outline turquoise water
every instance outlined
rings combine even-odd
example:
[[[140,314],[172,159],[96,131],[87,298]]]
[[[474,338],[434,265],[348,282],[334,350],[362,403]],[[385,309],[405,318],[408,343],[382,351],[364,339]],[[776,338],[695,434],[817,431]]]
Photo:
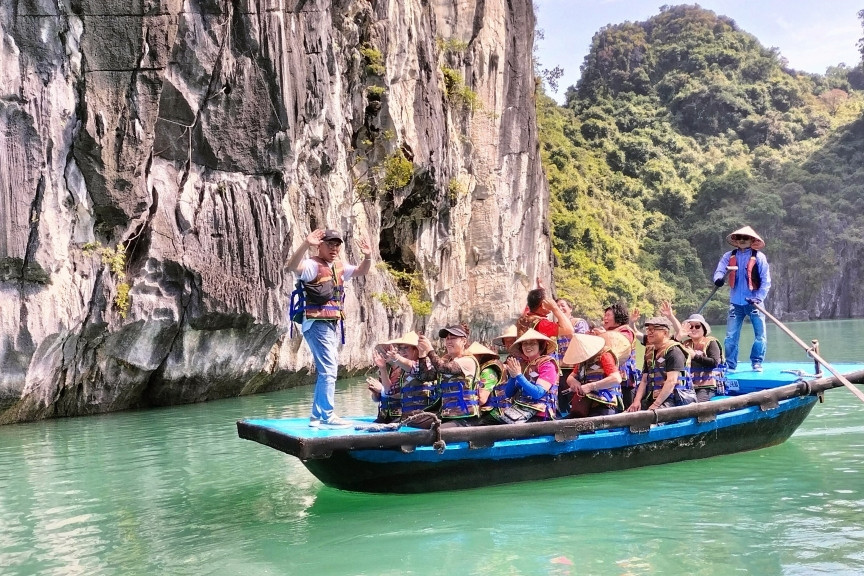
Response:
[[[433,575],[450,574],[505,575],[780,574],[864,574],[864,405],[845,389],[830,390],[794,436],[783,445],[754,452],[628,471],[420,496],[385,496],[345,493],[322,486],[296,459],[236,436],[235,420],[245,417],[304,416],[312,396],[308,388],[182,407],[0,427],[0,575],[174,575]],[[864,320],[789,324],[804,339],[819,338],[827,361],[864,360]],[[339,381],[336,404],[345,415],[374,412],[361,379]],[[769,360],[806,360],[772,325],[769,335]],[[750,345],[742,340],[743,359]]]

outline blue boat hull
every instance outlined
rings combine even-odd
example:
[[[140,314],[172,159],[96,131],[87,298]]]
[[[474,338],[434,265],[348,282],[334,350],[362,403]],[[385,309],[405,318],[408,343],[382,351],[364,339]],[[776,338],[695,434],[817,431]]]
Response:
[[[346,451],[334,452],[330,458],[304,460],[305,466],[326,485],[349,491],[384,493],[423,493],[620,470],[716,456],[763,448],[779,444],[787,440],[809,414],[816,401],[815,396],[786,400],[771,411],[763,412],[757,407],[735,414],[723,415],[713,422],[699,423],[696,419],[657,426],[645,433],[634,433],[625,428],[597,431],[563,442],[556,442],[553,437],[537,438],[532,441],[505,441],[488,448],[471,448],[468,443],[449,444],[441,455],[430,446],[419,447],[406,454],[397,449]]]

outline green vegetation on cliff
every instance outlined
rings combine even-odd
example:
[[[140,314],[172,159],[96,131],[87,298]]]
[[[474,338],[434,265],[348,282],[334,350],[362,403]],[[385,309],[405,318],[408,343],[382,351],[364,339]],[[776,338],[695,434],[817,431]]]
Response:
[[[711,286],[709,279],[730,230],[749,223],[766,238],[776,290],[772,290],[772,306],[779,311],[807,310],[819,317],[849,316],[864,303],[849,294],[833,304],[818,300],[837,291],[836,283],[858,268],[864,249],[864,227],[857,216],[864,207],[864,66],[837,65],[822,75],[800,73],[790,69],[775,50],[766,48],[731,20],[695,6],[673,6],[647,21],[603,27],[594,37],[577,86],[568,88],[565,107],[540,94],[537,104],[543,158],[552,193],[551,212],[558,292],[573,298],[579,311],[595,316],[605,304],[620,298],[649,312],[664,298],[673,298],[681,312],[697,307]],[[717,320],[726,308],[719,297],[708,311]]]

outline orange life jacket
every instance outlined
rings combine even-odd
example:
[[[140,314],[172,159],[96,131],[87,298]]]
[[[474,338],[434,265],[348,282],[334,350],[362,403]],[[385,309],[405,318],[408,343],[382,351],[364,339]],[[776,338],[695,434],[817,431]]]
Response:
[[[613,351],[608,346],[604,346],[596,355],[582,363],[578,368],[574,370],[574,377],[582,384],[590,384],[601,380],[606,377],[601,365],[601,358],[605,353],[611,354],[617,364],[618,360]],[[621,400],[621,386],[618,384],[609,388],[598,390],[587,394],[588,398],[597,402],[614,407],[623,406],[623,400]]]
[[[463,357],[469,359],[473,362],[473,375],[466,375],[462,372],[455,374],[440,374],[439,379],[439,386],[442,402],[440,417],[449,419],[474,417],[479,415],[479,396],[476,386],[476,382],[479,375],[479,365],[476,359],[469,354]]]
[[[547,318],[529,311],[524,312],[516,322],[517,336],[520,336],[530,329],[534,329],[540,321]]]
[[[761,278],[758,273],[754,274],[754,270],[757,263],[756,250],[751,249],[751,254],[746,266],[746,276],[749,290],[752,291],[758,290],[761,285]],[[737,258],[737,249],[733,249],[727,267],[727,277],[730,287],[734,288],[736,281],[738,269]]]
[[[613,329],[623,334],[631,343],[629,356],[625,358],[619,358],[619,364],[622,377],[622,386],[628,388],[636,388],[641,378],[641,371],[638,366],[636,354],[636,346],[635,335],[632,329],[627,325],[622,325]]]
[[[317,263],[318,270],[315,278],[309,282],[298,281],[295,291],[300,297],[296,304],[292,300],[292,319],[296,322],[302,321],[301,313],[305,314],[305,319],[338,320],[343,319],[344,283],[343,277],[344,269],[341,260],[334,260],[331,267],[326,261],[317,256],[310,258]]]
[[[502,409],[508,407],[512,404],[511,399],[506,396],[505,390],[507,382],[506,374],[506,370],[503,363],[498,359],[491,359],[480,365],[479,374],[481,374],[488,368],[495,372],[497,378],[497,382],[492,388],[485,404],[481,404],[481,412],[488,412],[496,408]],[[482,386],[485,384],[478,381],[478,385]]]

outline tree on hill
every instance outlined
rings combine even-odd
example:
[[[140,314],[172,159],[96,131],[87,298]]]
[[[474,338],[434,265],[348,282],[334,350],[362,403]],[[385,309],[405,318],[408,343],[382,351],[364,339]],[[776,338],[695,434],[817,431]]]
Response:
[[[595,34],[577,86],[568,89],[564,108],[541,95],[538,100],[542,152],[553,196],[551,206],[557,285],[587,313],[596,313],[613,299],[622,298],[650,313],[663,298],[675,298],[679,310],[694,309],[712,286],[709,279],[729,231],[748,223],[769,238],[769,255],[783,281],[794,284],[769,303],[779,311],[809,309],[814,316],[837,315],[845,309],[864,315],[864,297],[847,296],[844,304],[831,307],[826,296],[841,277],[858,274],[849,257],[860,250],[850,216],[860,210],[864,195],[864,130],[860,129],[864,100],[851,69],[840,64],[823,75],[798,73],[789,68],[776,50],[766,48],[732,20],[696,6],[672,6],[645,21],[605,26]],[[795,254],[803,249],[799,229],[812,239],[820,222],[836,235],[824,238],[821,248],[806,247],[806,273]],[[719,300],[709,311],[722,320],[723,308]],[[821,254],[831,257],[810,265]]]

